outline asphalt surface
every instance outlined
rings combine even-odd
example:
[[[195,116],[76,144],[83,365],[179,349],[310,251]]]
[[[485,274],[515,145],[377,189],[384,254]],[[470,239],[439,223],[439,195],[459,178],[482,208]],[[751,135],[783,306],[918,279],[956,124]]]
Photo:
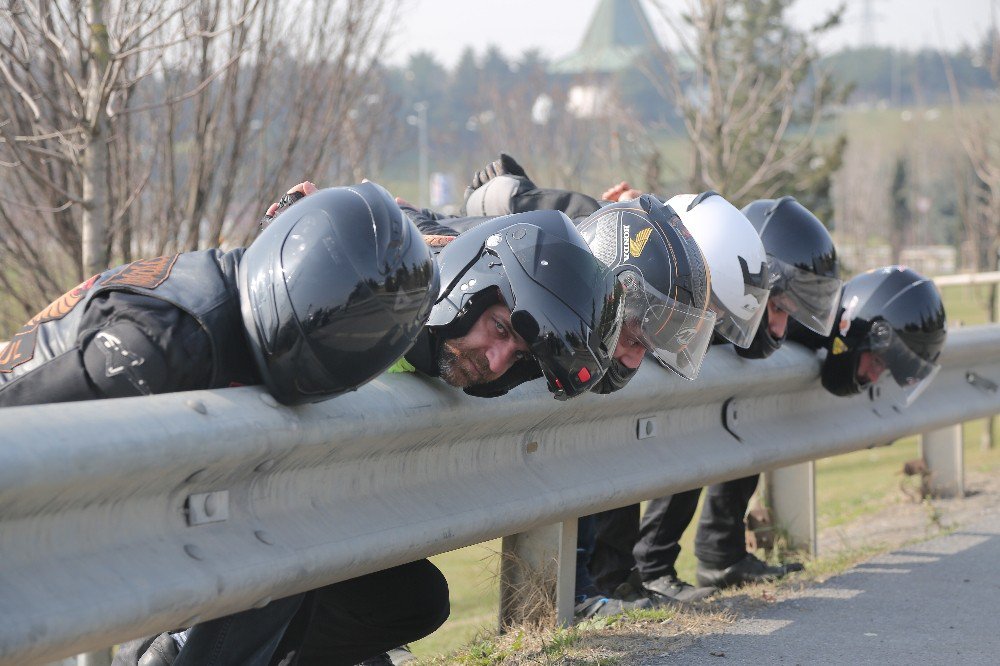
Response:
[[[746,664],[1000,664],[1000,512],[967,526],[952,534],[910,546],[877,557],[824,582],[756,611],[753,617],[739,620],[721,633],[703,637],[687,648],[640,662],[644,666],[659,664],[716,664],[723,666]]]

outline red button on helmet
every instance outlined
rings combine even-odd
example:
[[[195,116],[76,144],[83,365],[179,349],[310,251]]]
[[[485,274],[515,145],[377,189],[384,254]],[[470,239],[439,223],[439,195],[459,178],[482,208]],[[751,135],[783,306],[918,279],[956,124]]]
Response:
[[[591,374],[588,369],[585,367],[579,371],[578,375],[578,379],[584,383],[588,382],[591,378]]]

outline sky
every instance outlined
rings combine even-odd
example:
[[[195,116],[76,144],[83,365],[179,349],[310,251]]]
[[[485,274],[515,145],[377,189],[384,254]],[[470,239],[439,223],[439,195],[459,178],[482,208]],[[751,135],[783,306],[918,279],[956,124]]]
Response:
[[[514,57],[531,48],[538,48],[543,55],[554,59],[570,53],[579,45],[599,0],[402,0],[393,51],[389,58],[390,64],[404,64],[411,53],[427,50],[448,67],[453,66],[466,46],[471,46],[480,55],[488,45],[497,45],[506,56]],[[873,44],[913,50],[925,47],[952,49],[979,41],[991,19],[991,3],[1000,11],[1000,0],[844,0],[847,5],[844,23],[833,31],[819,47],[826,52],[861,45],[863,40]],[[816,23],[840,2],[830,0],[797,0],[790,11],[792,22],[803,27]],[[669,0],[677,7],[686,6],[686,0]],[[646,5],[651,23],[658,14]]]

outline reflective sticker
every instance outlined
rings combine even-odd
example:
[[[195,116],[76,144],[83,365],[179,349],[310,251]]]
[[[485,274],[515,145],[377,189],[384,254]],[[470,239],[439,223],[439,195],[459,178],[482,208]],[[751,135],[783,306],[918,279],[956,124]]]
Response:
[[[859,302],[859,297],[855,294],[850,301],[844,306],[844,310],[839,324],[839,328],[841,335],[846,335],[849,331],[854,318],[854,314]]]
[[[151,391],[146,381],[133,370],[144,363],[145,359],[124,347],[122,340],[118,337],[102,330],[95,337],[99,344],[99,348],[104,354],[106,361],[105,375],[109,378],[124,374],[136,390],[145,395],[150,395]]]
[[[647,227],[636,234],[635,238],[629,240],[629,246],[632,257],[639,257],[644,249],[652,232],[652,228]]]
[[[834,355],[838,355],[847,351],[848,351],[848,347],[840,337],[836,337],[832,345],[831,352]]]
[[[99,276],[95,275],[55,300],[30,320],[16,333],[5,347],[0,350],[0,372],[5,373],[12,372],[14,368],[28,361],[33,357],[38,329],[39,325],[65,317],[82,299],[85,294],[94,284]]]

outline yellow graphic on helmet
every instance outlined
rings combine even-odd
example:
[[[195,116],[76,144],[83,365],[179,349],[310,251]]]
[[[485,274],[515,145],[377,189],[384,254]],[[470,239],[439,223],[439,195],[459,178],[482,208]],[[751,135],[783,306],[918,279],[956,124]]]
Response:
[[[837,337],[834,340],[831,351],[833,355],[837,355],[842,353],[848,350],[847,346],[841,338]]]
[[[652,232],[652,228],[648,227],[638,232],[634,239],[629,239],[629,246],[630,252],[633,257],[639,257],[644,249]]]

